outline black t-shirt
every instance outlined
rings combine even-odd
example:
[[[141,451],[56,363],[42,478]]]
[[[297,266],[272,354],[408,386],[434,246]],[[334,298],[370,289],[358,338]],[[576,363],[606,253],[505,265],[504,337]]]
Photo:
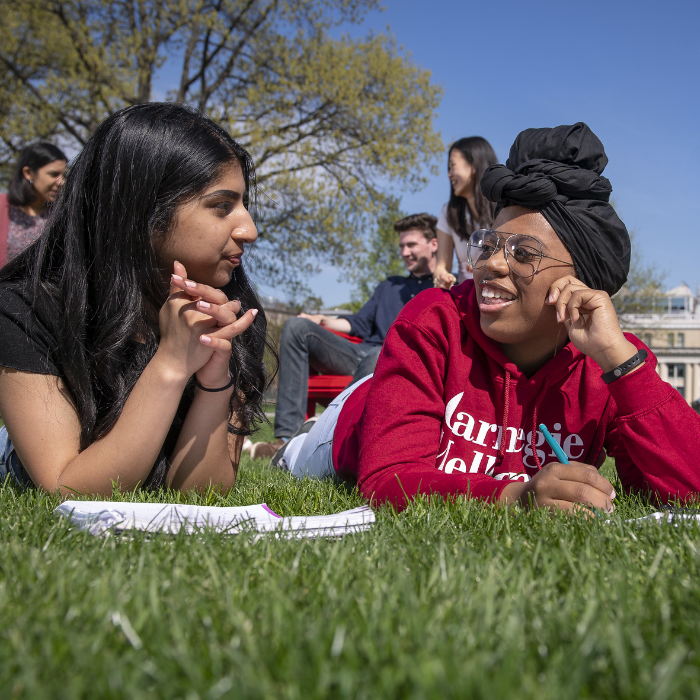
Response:
[[[64,377],[57,339],[60,333],[61,305],[44,292],[34,295],[30,285],[13,281],[0,283],[0,366],[32,373]],[[194,387],[190,381],[164,443],[159,462],[172,452],[194,393]],[[145,485],[152,488],[162,485],[165,474],[158,473],[157,463]]]
[[[40,295],[35,301],[33,293],[22,283],[16,282],[9,283],[0,283],[0,366],[27,372],[52,375],[61,377],[62,373],[57,341],[60,315],[59,305],[46,295]]]

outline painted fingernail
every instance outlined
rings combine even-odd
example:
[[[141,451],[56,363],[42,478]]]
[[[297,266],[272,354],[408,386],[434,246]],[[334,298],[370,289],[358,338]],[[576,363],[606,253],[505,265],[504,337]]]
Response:
[[[172,274],[171,277],[173,280],[181,282],[184,279],[180,276],[175,274]]]
[[[550,294],[548,297],[548,301],[549,303],[553,303],[554,299],[553,294]]]
[[[556,316],[557,320],[560,324],[561,322],[561,317],[559,312],[557,309]]]
[[[615,499],[616,497],[616,493],[614,489],[613,489],[610,497],[611,499]]]
[[[200,338],[201,342],[208,345],[211,344],[212,340],[209,336],[205,335],[201,335]]]
[[[205,301],[201,300],[199,301],[198,302],[198,306],[201,308],[205,309],[209,309],[211,306],[211,304]]]
[[[186,286],[192,288],[192,287],[196,287],[196,283],[192,281],[188,280],[186,280],[185,283]]]
[[[254,317],[257,316],[258,312],[258,309],[253,309],[252,308],[251,313]]]

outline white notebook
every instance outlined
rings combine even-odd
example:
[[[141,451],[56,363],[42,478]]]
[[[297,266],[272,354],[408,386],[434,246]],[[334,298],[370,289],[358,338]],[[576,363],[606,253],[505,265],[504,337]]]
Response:
[[[629,520],[626,522],[634,522],[641,523],[647,521],[655,522],[676,523],[681,520],[694,521],[700,521],[700,514],[696,513],[690,513],[667,511],[662,512],[655,512],[649,515],[634,519]]]
[[[175,534],[184,529],[188,534],[205,528],[226,534],[234,534],[246,531],[271,532],[283,537],[338,537],[347,533],[367,530],[376,519],[371,507],[364,506],[330,515],[281,517],[264,504],[236,507],[217,507],[176,504],[114,502],[104,501],[81,501],[67,500],[55,509],[54,514],[68,517],[76,527],[87,530],[93,535],[134,530]]]

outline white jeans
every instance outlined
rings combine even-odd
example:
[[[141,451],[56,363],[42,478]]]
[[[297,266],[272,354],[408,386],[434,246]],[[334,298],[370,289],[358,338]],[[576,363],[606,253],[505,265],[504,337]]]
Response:
[[[338,418],[346,400],[356,389],[374,375],[369,375],[363,379],[347,388],[337,397],[332,401],[308,433],[299,435],[291,439],[284,453],[284,458],[290,472],[299,479],[305,476],[317,478],[331,477],[335,475],[335,470],[332,459],[332,449],[334,433]]]

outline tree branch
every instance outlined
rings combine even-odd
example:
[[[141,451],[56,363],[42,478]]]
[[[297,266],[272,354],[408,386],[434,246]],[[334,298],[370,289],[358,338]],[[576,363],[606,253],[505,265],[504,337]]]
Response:
[[[4,54],[0,53],[0,59],[7,67],[20,81],[29,92],[40,102],[54,113],[57,119],[63,126],[81,145],[85,145],[85,140],[73,127],[67,120],[64,114],[51,103],[43,97],[36,87],[32,85],[30,81],[26,80],[21,71],[6,58]]]

